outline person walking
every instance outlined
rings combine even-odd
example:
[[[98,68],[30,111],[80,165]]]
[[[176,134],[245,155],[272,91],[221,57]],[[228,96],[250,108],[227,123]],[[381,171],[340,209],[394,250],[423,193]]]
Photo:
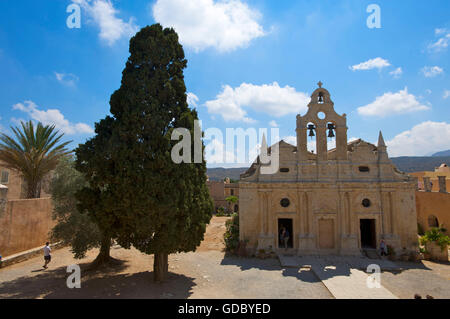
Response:
[[[48,267],[47,265],[50,263],[51,259],[51,249],[49,245],[49,242],[46,242],[44,249],[43,247],[44,253],[44,259],[45,263],[43,267],[45,269],[49,268]]]

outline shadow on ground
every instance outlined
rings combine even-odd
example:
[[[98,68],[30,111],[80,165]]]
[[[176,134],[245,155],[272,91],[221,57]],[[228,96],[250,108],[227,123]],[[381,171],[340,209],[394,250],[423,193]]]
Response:
[[[221,265],[232,265],[237,266],[243,271],[249,270],[255,268],[260,270],[273,271],[278,271],[282,270],[282,275],[288,277],[294,277],[299,280],[304,282],[317,283],[321,281],[314,273],[311,269],[302,268],[298,267],[281,267],[278,259],[272,258],[264,259],[245,257],[240,257],[229,254],[225,254],[225,255],[221,262]]]
[[[26,299],[39,298],[52,299],[62,298],[66,299],[77,298],[95,299],[110,298],[138,298],[143,299],[150,298],[154,299],[169,298],[188,298],[191,294],[191,289],[195,286],[194,279],[181,275],[169,272],[166,282],[162,283],[153,283],[153,271],[148,271],[131,274],[120,273],[127,268],[126,262],[121,261],[113,266],[104,266],[96,270],[89,270],[89,263],[82,264],[80,265],[82,276],[80,289],[68,289],[66,282],[69,275],[71,274],[66,272],[66,267],[60,267],[52,270],[48,269],[44,271],[37,269],[30,272],[39,272],[38,275],[31,274],[8,282],[0,283],[0,298]]]
[[[297,267],[286,267],[280,266],[279,260],[273,258],[269,259],[249,258],[240,257],[227,253],[222,260],[221,265],[236,265],[243,271],[255,268],[263,270],[278,270],[283,269],[283,276],[292,276],[303,281],[315,282],[320,281],[316,275],[311,269],[311,264],[300,265]],[[338,276],[350,276],[352,268],[361,270],[367,273],[367,268],[352,266],[346,263],[338,262],[320,266],[315,265],[315,270],[321,272],[322,279],[326,279]],[[394,263],[399,267],[392,270],[382,270],[382,272],[388,272],[394,275],[400,274],[405,271],[410,270],[423,270],[432,271],[432,269],[428,267],[421,262],[406,262],[398,261]],[[370,259],[367,263],[377,264],[383,261],[378,259]],[[441,262],[438,264],[446,265],[450,265],[450,262]],[[310,279],[315,277],[315,280]]]

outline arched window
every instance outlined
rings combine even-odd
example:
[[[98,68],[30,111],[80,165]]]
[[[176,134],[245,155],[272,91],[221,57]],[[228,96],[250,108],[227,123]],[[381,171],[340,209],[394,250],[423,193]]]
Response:
[[[430,215],[428,218],[428,226],[431,227],[439,227],[439,223],[437,217],[433,215]]]

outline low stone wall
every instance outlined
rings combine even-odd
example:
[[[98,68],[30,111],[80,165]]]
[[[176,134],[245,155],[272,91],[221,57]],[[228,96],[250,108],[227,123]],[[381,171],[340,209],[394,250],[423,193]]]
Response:
[[[51,198],[40,198],[38,199],[30,199],[12,200],[8,201],[4,210],[0,212],[0,255],[5,257],[41,246],[44,246],[45,242],[49,240],[49,232],[56,223],[52,219],[52,210],[53,210]]]

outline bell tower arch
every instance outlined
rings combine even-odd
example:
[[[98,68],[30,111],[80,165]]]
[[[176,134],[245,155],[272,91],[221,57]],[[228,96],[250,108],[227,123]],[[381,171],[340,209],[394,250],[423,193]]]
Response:
[[[307,113],[303,116],[297,114],[297,126],[296,130],[298,151],[297,152],[299,161],[305,161],[308,159],[307,152],[307,136],[316,136],[316,143],[317,161],[324,161],[328,160],[327,155],[328,150],[327,145],[327,136],[336,136],[336,160],[347,160],[347,135],[346,114],[340,115],[335,112],[334,108],[334,104],[330,97],[330,93],[324,88],[322,88],[322,82],[318,82],[318,87],[312,94]]]

